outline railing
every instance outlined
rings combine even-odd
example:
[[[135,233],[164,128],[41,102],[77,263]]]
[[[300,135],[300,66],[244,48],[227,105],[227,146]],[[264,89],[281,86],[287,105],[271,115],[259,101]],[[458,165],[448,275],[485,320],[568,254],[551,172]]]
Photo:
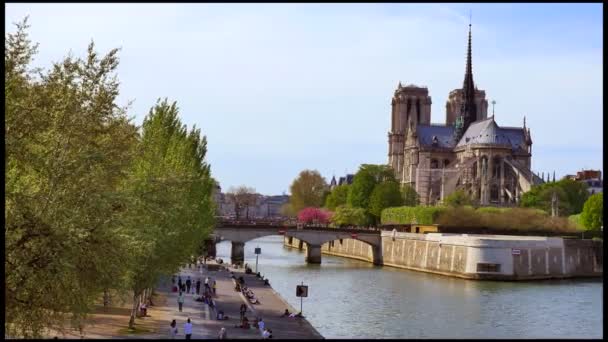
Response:
[[[291,219],[283,220],[270,220],[266,219],[262,220],[258,219],[252,220],[241,220],[217,218],[217,227],[251,228],[268,227],[306,229],[314,228],[321,229],[327,229],[329,230],[334,229],[358,231],[376,231],[387,230],[380,227],[363,227],[359,226],[337,227],[333,227],[328,224],[314,223],[301,223],[296,220]]]

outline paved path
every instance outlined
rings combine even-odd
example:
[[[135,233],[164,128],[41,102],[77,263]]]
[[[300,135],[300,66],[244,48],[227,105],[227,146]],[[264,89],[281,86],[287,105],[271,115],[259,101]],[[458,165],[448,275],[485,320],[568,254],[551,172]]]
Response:
[[[286,308],[293,312],[293,308],[286,303],[268,286],[264,286],[262,281],[251,275],[246,275],[234,269],[236,278],[243,274],[247,286],[253,290],[261,304],[257,305],[249,304],[241,293],[234,290],[234,282],[228,269],[223,267],[216,271],[182,268],[181,277],[184,282],[189,275],[194,285],[197,279],[201,279],[201,292],[204,287],[204,280],[206,276],[216,280],[217,284],[216,296],[213,298],[217,306],[217,310],[222,310],[230,319],[222,321],[215,320],[216,312],[207,305],[201,302],[196,302],[193,294],[186,294],[182,312],[178,311],[177,294],[170,291],[170,284],[164,284],[157,290],[167,292],[167,301],[165,306],[155,307],[158,311],[164,311],[178,323],[178,339],[184,339],[183,326],[189,317],[193,325],[193,339],[216,339],[221,327],[226,327],[228,339],[261,339],[261,332],[255,329],[247,330],[235,327],[239,322],[239,308],[244,302],[254,311],[248,310],[247,315],[251,323],[255,317],[262,317],[268,328],[272,329],[274,338],[310,339],[315,338],[322,338],[306,320],[300,319],[280,317]],[[128,338],[144,339],[149,338],[169,338],[169,320],[160,327],[157,334],[137,335]],[[216,265],[212,261],[210,265]]]

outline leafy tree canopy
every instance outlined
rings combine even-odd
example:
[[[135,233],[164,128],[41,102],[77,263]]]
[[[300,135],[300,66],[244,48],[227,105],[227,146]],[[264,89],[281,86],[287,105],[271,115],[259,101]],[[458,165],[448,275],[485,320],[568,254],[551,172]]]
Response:
[[[582,213],[580,217],[580,221],[587,230],[599,230],[603,225],[603,193],[601,192],[593,195],[585,202]]]
[[[395,176],[393,169],[390,166],[386,165],[362,164],[354,177],[353,182],[349,189],[349,192],[347,196],[347,202],[349,206],[363,208],[369,211],[370,197],[376,185],[382,182],[389,181],[397,182]]]
[[[325,207],[331,210],[335,210],[339,206],[347,204],[347,197],[349,189],[349,185],[343,184],[335,187],[327,197],[325,203]]]
[[[317,170],[303,170],[293,182],[290,187],[291,196],[289,201],[294,212],[298,212],[307,207],[321,207],[324,203],[324,197],[327,190],[328,186],[325,180]]]

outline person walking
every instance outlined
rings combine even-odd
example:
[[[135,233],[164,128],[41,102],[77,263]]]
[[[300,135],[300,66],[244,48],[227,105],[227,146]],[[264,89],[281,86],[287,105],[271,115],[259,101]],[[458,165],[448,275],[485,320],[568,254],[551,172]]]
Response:
[[[184,329],[185,339],[191,339],[192,333],[192,324],[190,318],[188,318],[186,323],[184,325]]]
[[[186,293],[190,293],[191,284],[192,284],[190,277],[189,275],[186,281]]]
[[[247,309],[247,308],[246,304],[241,304],[240,309],[240,318],[242,321],[245,316]]]
[[[182,291],[182,287],[183,283],[180,275],[178,278],[178,287],[179,291]]]
[[[227,332],[225,328],[223,327],[222,327],[219,332],[218,337],[218,339],[227,339]]]
[[[216,280],[213,280],[212,291],[215,296],[216,292],[216,285],[217,287],[216,283]]]
[[[175,339],[178,333],[177,324],[175,319],[171,321],[170,328],[170,333],[171,339]]]
[[[261,319],[263,318],[259,318],[258,325],[260,332],[264,332],[265,328],[265,322]]]
[[[183,292],[180,291],[179,295],[177,299],[179,308],[179,312],[182,312],[183,305],[184,301],[184,297]]]
[[[198,295],[200,292],[201,282],[200,278],[199,278],[196,283],[196,294]]]

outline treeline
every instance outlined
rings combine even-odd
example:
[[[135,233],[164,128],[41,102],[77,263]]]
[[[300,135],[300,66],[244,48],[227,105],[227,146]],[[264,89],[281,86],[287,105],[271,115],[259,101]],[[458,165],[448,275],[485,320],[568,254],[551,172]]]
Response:
[[[6,337],[40,337],[50,329],[63,331],[67,321],[77,328],[102,296],[111,292],[129,292],[133,300],[133,308],[129,325],[133,328],[139,302],[147,299],[160,279],[173,273],[193,255],[197,255],[201,244],[213,226],[212,176],[206,160],[207,144],[199,129],[189,129],[179,121],[177,104],[159,100],[150,110],[141,127],[137,127],[127,115],[128,108],[118,106],[119,84],[115,72],[119,62],[116,49],[101,57],[90,43],[85,59],[67,56],[47,70],[31,67],[39,46],[29,40],[27,18],[17,25],[17,31],[5,36],[5,324]]]
[[[332,223],[337,226],[353,225],[357,226],[376,225],[380,223],[381,213],[386,208],[405,205],[414,206],[419,203],[418,195],[409,185],[401,186],[395,177],[394,171],[386,165],[362,164],[354,176],[352,184],[341,184],[330,190],[328,184],[318,171],[303,170],[293,182],[290,188],[291,194],[289,203],[284,212],[292,216],[298,215],[301,221],[322,221],[318,223]],[[316,211],[310,208],[317,208]]]
[[[603,224],[603,198],[601,193],[589,196],[586,183],[566,179],[535,186],[529,191],[523,194],[519,208],[506,208],[480,207],[479,203],[462,190],[455,191],[446,197],[441,206],[419,206],[419,196],[412,187],[405,185],[401,186],[395,178],[393,170],[387,165],[362,164],[355,175],[352,184],[339,185],[330,190],[325,180],[317,171],[305,170],[292,182],[290,201],[284,212],[290,216],[297,216],[301,222],[330,224],[337,226],[360,226],[386,224],[437,224],[466,227],[483,227],[513,230],[543,230],[555,232],[574,232],[578,229],[599,230]],[[558,217],[550,217],[553,197],[557,197]]]

